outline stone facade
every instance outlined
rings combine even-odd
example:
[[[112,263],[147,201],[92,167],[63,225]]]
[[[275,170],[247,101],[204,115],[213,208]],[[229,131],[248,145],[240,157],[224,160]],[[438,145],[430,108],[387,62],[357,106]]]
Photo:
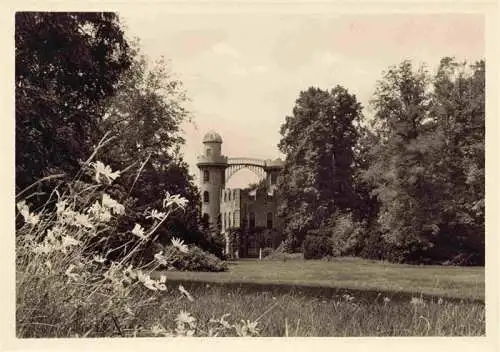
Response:
[[[257,232],[267,229],[267,233],[279,233],[282,226],[280,219],[276,216],[277,202],[274,192],[282,165],[280,160],[262,162],[266,177],[266,187],[251,191],[240,189],[230,189],[225,187],[226,179],[226,168],[234,166],[227,157],[221,154],[222,139],[216,132],[208,132],[203,139],[203,154],[199,156],[197,165],[200,171],[199,185],[201,193],[202,213],[212,225],[216,225],[226,237],[226,254],[235,257],[253,257],[258,256],[259,250],[266,241],[262,241],[261,234]],[[230,238],[230,232],[234,232],[236,228],[240,234],[236,240]],[[267,246],[275,246],[277,241],[271,239]]]

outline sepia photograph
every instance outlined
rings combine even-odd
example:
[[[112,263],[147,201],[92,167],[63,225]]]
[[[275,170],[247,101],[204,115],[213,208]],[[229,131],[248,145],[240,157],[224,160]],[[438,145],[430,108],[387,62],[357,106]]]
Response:
[[[486,19],[484,13],[440,12],[393,13],[266,11],[169,11],[168,7],[146,5],[94,11],[17,11],[12,14],[14,27],[15,177],[15,227],[15,334],[17,339],[184,337],[486,337],[485,270],[485,135]]]

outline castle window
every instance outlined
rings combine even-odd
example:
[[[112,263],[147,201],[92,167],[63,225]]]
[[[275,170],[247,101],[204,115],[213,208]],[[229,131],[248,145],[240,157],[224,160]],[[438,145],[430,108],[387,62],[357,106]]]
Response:
[[[223,222],[223,228],[224,230],[227,229],[227,213],[224,213]]]
[[[208,170],[204,170],[203,173],[203,181],[205,182],[209,182],[210,174]]]
[[[228,228],[231,228],[232,226],[231,217],[231,213],[228,213]]]
[[[256,228],[255,227],[255,214],[254,212],[250,212],[249,217],[249,225],[250,229]]]
[[[270,211],[268,214],[267,212],[267,227],[268,229],[272,229],[273,227],[273,215]]]
[[[203,202],[205,203],[209,203],[209,193],[208,191],[204,191],[203,196]]]
[[[225,190],[223,190],[223,201],[226,202],[227,198],[227,194]]]
[[[231,199],[231,190],[228,190],[228,201],[232,200]]]
[[[211,156],[212,155],[212,151],[211,148],[207,148],[206,151],[206,156]]]

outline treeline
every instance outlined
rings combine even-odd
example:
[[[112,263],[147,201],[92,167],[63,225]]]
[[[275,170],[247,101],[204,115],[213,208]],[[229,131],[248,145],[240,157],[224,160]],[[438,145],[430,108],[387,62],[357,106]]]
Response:
[[[50,175],[63,175],[58,178],[39,182],[23,194],[35,208],[43,205],[50,199],[49,206],[54,203],[54,188],[61,193],[79,171],[83,162],[95,152],[95,159],[103,162],[114,170],[128,170],[106,191],[133,210],[118,226],[118,230],[130,229],[139,217],[144,217],[146,209],[159,209],[165,193],[181,195],[189,201],[186,211],[177,211],[163,226],[156,241],[167,244],[172,236],[220,253],[221,244],[216,244],[201,225],[198,193],[179,150],[184,141],[179,125],[190,117],[184,106],[186,97],[180,82],[172,78],[165,62],[159,61],[150,66],[138,48],[138,43],[127,40],[118,16],[113,13],[66,13],[18,12],[15,19],[16,175],[16,193],[22,192],[39,180]],[[104,135],[113,139],[100,149],[95,148]]]
[[[348,255],[399,262],[465,265],[484,265],[484,250],[485,94],[485,61],[470,64],[459,62],[452,58],[442,58],[436,74],[432,75],[423,67],[414,68],[409,60],[389,68],[378,82],[371,103],[373,116],[364,116],[361,104],[345,88],[338,86],[330,90],[311,88],[300,93],[294,107],[292,116],[288,116],[281,129],[280,150],[287,156],[279,187],[280,204],[279,213],[284,219],[287,239],[282,246],[289,251],[303,250],[306,258],[316,258],[331,255]]]

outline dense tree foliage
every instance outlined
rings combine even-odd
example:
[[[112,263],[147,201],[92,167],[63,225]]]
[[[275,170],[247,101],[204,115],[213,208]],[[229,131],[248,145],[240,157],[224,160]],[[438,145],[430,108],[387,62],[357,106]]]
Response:
[[[16,134],[16,189],[21,190],[43,176],[58,171],[73,173],[79,168],[78,160],[88,157],[93,144],[100,139],[98,125],[102,116],[103,101],[114,94],[119,77],[131,65],[131,58],[128,46],[116,15],[112,13],[83,13],[17,12],[15,20],[15,62]]]
[[[389,68],[378,82],[371,103],[374,113],[372,120],[357,123],[360,109],[352,98],[349,109],[333,109],[335,120],[324,119],[327,93],[314,88],[302,93],[294,110],[294,117],[288,117],[282,129],[281,150],[288,156],[280,189],[281,211],[286,220],[288,233],[331,238],[333,255],[359,255],[379,259],[417,263],[484,264],[484,96],[485,62],[481,61],[472,65],[457,62],[451,58],[443,58],[434,77],[423,67],[415,69],[409,60]],[[353,192],[335,193],[335,182],[344,181],[351,185]],[[349,161],[341,164],[331,162],[338,159],[337,147],[345,151]],[[308,243],[317,243],[311,237]]]
[[[112,13],[17,13],[16,19],[16,186],[19,191],[45,175],[63,171],[71,180],[83,162],[96,150],[95,158],[111,166],[113,170],[126,170],[107,192],[120,201],[129,205],[131,210],[118,226],[117,231],[129,231],[139,219],[143,220],[148,210],[162,208],[162,200],[166,193],[181,195],[190,201],[184,212],[179,210],[158,231],[159,241],[167,243],[173,235],[182,238],[188,243],[195,243],[204,248],[220,252],[220,246],[201,228],[198,193],[180,152],[183,141],[179,125],[190,117],[184,106],[186,98],[180,82],[172,77],[165,62],[161,60],[149,68],[146,58],[140,54],[137,43],[129,43],[124,37],[117,15]],[[112,141],[101,148],[95,149],[98,141],[106,134]],[[45,191],[49,191],[56,185],[48,184]],[[46,199],[41,196],[39,204]]]
[[[301,244],[309,230],[320,228],[335,211],[352,209],[355,203],[352,180],[353,149],[359,136],[356,127],[361,115],[361,106],[357,101],[345,88],[337,86],[329,91],[313,88],[301,92],[293,110],[293,115],[287,117],[281,128],[282,138],[278,146],[286,156],[285,164],[279,182],[279,213],[284,219],[286,234],[296,240],[297,245]]]

